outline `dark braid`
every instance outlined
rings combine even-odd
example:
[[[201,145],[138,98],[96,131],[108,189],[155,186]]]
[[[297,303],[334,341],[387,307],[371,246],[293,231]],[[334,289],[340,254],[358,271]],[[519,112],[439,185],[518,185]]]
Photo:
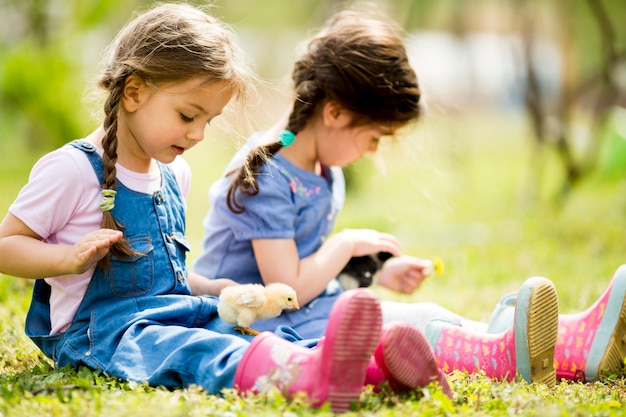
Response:
[[[296,98],[289,119],[287,129],[295,133],[301,131],[312,116],[318,104],[325,98],[325,94],[318,84],[315,78],[315,73],[311,65],[302,60],[295,64],[292,75],[292,79],[295,87]]]
[[[353,11],[342,11],[331,18],[325,28],[309,42],[305,52],[295,64],[292,74],[296,97],[285,128],[295,134],[303,130],[310,119],[328,101],[336,102],[352,114],[352,125],[376,123],[402,125],[419,117],[422,109],[421,94],[416,75],[409,62],[405,47],[393,23],[381,20],[380,16],[368,15]],[[254,197],[258,192],[258,184],[255,177],[264,163],[282,148],[280,143],[257,147],[251,151],[242,167],[235,172],[227,194],[228,208],[235,213],[242,213],[245,207],[237,201],[237,192]]]
[[[235,174],[228,190],[226,198],[228,208],[234,213],[239,214],[244,212],[245,208],[237,199],[236,192],[240,191],[249,196],[255,196],[258,192],[258,185],[256,180],[256,176],[259,170],[264,163],[278,152],[282,147],[280,141],[266,145],[257,147],[248,154],[244,163],[241,168],[228,174],[236,173]]]
[[[283,146],[279,141],[270,144],[257,147],[248,154],[241,168],[228,174],[235,174],[229,187],[226,198],[229,210],[237,215],[244,212],[245,208],[237,199],[237,191],[249,196],[255,196],[258,192],[258,184],[255,177],[264,163],[278,153]],[[314,74],[311,69],[306,67],[301,63],[296,63],[292,76],[296,89],[297,98],[294,102],[292,111],[289,116],[286,129],[296,134],[302,130],[312,115],[317,105],[323,98],[320,91],[313,80]]]

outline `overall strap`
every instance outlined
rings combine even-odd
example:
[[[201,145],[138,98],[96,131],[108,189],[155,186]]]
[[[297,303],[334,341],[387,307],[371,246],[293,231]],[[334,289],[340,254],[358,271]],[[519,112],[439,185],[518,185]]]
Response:
[[[51,286],[43,279],[37,279],[34,284],[31,302],[27,315],[25,325],[25,332],[42,351],[48,358],[53,358],[58,343],[64,335],[62,333],[50,335],[51,328],[50,317],[50,304]],[[103,165],[101,160],[92,144],[84,140],[76,140],[68,144],[84,151],[88,157],[100,182],[103,180]]]
[[[78,149],[83,151],[88,158],[92,166],[100,184],[104,184],[104,166],[101,157],[97,154],[95,146],[89,142],[82,139],[81,139],[70,142],[68,145],[72,146]]]
[[[87,141],[82,139],[69,142],[69,145],[81,150],[86,154],[92,166],[100,184],[104,184],[104,167],[102,159],[97,153],[94,145]],[[165,183],[170,183],[177,184],[176,178],[172,169],[169,165],[158,162],[160,171],[166,180]]]

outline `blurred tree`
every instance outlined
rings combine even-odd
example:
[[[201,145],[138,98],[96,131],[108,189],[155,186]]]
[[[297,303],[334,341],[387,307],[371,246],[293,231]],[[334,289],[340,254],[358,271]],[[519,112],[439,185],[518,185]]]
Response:
[[[455,35],[461,41],[476,32],[498,33],[512,38],[511,48],[522,51],[517,62],[525,98],[524,106],[532,129],[531,139],[535,153],[531,170],[534,175],[528,186],[532,202],[537,200],[541,186],[547,183],[544,173],[548,172],[546,164],[553,164],[555,160],[545,155],[555,153],[563,177],[555,195],[561,201],[581,181],[600,169],[613,175],[626,176],[626,134],[622,129],[626,102],[626,26],[621,24],[621,18],[626,15],[626,3],[622,0],[519,0],[515,2],[504,2],[496,0],[479,0],[470,2],[419,0],[397,0],[398,17],[406,28],[418,30],[442,30]],[[556,46],[558,68],[546,68],[555,64],[546,60],[545,47],[551,43]],[[468,103],[474,105],[480,92],[474,91]],[[554,80],[546,80],[546,72],[555,74]],[[514,40],[521,40],[521,47]],[[604,137],[610,138],[605,144]]]
[[[459,39],[471,32],[489,32],[520,37],[525,45],[524,86],[526,90],[526,108],[533,127],[537,153],[552,149],[556,150],[564,173],[562,190],[567,190],[594,170],[600,157],[610,161],[611,167],[619,166],[619,159],[605,155],[616,153],[602,144],[602,137],[616,137],[609,130],[615,105],[624,108],[626,27],[620,24],[619,17],[626,15],[626,3],[622,0],[590,0],[574,2],[567,0],[519,0],[515,3],[496,0],[476,0],[468,3],[455,0],[379,0],[372,2],[384,8],[407,30],[441,30],[453,34]],[[85,86],[94,84],[86,79],[95,69],[105,46],[136,9],[153,3],[148,0],[0,0],[0,158],[17,146],[49,149],[88,132],[96,122],[83,102]],[[262,76],[270,78],[289,74],[297,43],[302,41],[334,11],[360,1],[316,0],[294,0],[212,0],[214,14],[234,26],[237,33],[247,36],[248,48]],[[541,82],[537,69],[546,65],[536,52],[542,39],[553,39],[559,47],[561,60],[560,85],[556,92]],[[536,183],[541,184],[541,165],[547,159],[536,157]],[[583,123],[589,133],[581,139],[579,132]],[[477,106],[475,98],[467,104]],[[190,1],[195,4],[207,4],[203,1]],[[469,79],[472,74],[461,74]]]
[[[84,126],[77,115],[86,115],[80,104],[83,84],[75,80],[82,79],[80,70],[64,57],[62,52],[55,46],[42,47],[31,39],[20,43],[19,47],[2,53],[3,68],[0,83],[0,105],[3,109],[1,122],[3,145],[8,145],[8,141],[13,141],[10,146],[23,145],[32,149],[44,144],[50,147],[67,141],[82,132]],[[22,139],[15,143],[18,138]]]
[[[127,19],[134,2],[118,0],[101,0],[85,2],[78,0],[67,0],[61,3],[50,0],[5,0],[2,4],[0,38],[0,149],[4,155],[20,146],[33,150],[44,147],[50,149],[85,134],[92,125],[89,112],[82,102],[85,86],[86,66],[94,67],[94,62],[85,62],[100,59],[93,51],[93,45],[86,45],[85,38],[97,42],[105,36],[111,37],[110,29],[112,21],[121,16]]]
[[[537,26],[539,3],[520,0],[520,5],[526,76],[526,106],[533,128],[537,154],[547,147],[555,147],[564,172],[563,180],[557,195],[560,201],[584,178],[595,171],[606,130],[614,109],[626,107],[626,84],[624,80],[626,73],[626,48],[624,37],[619,37],[618,27],[620,20],[615,17],[626,15],[626,6],[624,2],[616,1],[588,0],[584,3],[560,0],[551,3],[554,15],[559,17],[553,20],[563,64],[559,97],[550,97],[538,81],[537,68],[541,64],[533,53],[538,30]],[[541,181],[542,163],[545,159],[537,156],[536,160],[537,184]],[[584,138],[577,135],[583,122],[586,126]],[[626,160],[621,162],[626,167]]]

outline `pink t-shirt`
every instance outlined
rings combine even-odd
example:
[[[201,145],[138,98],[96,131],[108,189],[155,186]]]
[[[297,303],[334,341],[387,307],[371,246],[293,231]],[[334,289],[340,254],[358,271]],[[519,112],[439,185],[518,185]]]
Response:
[[[44,156],[36,163],[31,172],[28,183],[23,187],[9,211],[50,244],[73,244],[86,234],[101,227],[102,212],[99,206],[101,197],[99,182],[85,152],[67,145]],[[56,277],[43,277],[51,287],[50,312],[52,329],[51,334],[63,331],[71,324],[95,269],[91,269],[80,275],[68,275]],[[127,187],[135,191],[151,194],[161,187],[160,171],[156,162],[150,173],[139,173],[131,171],[118,164],[116,165],[117,179]],[[183,197],[188,196],[191,180],[191,171],[186,161],[177,157],[171,164]],[[101,149],[96,148],[99,155],[103,153]]]

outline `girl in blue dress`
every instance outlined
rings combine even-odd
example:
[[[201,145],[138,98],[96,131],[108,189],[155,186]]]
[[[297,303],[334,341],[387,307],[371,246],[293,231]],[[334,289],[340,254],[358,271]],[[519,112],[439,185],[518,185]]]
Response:
[[[394,255],[382,265],[375,278],[378,284],[407,294],[412,293],[431,272],[432,261],[402,255],[396,236],[369,229],[332,231],[345,197],[345,186],[341,168],[370,152],[375,152],[381,139],[395,134],[420,117],[423,110],[423,96],[397,30],[380,15],[374,16],[345,10],[332,17],[320,33],[311,39],[293,67],[294,101],[287,118],[268,131],[255,134],[232,160],[224,177],[212,185],[209,194],[211,208],[204,221],[203,253],[195,263],[195,270],[206,276],[227,276],[243,283],[285,283],[295,288],[302,308],[259,323],[258,328],[269,330],[285,324],[305,337],[320,337],[326,329],[329,311],[343,291],[336,279],[352,258],[384,252]],[[505,297],[499,305],[491,325],[468,320],[434,303],[401,303],[381,301],[385,325],[402,321],[425,333],[435,353],[436,360],[445,371],[460,369],[485,372],[494,378],[511,380],[519,375],[528,382],[543,382],[553,386],[558,378],[598,380],[603,369],[622,375],[626,344],[626,274],[622,268],[597,303],[582,315],[559,315],[556,290],[550,281],[541,277],[533,277],[524,282],[518,293]],[[575,350],[577,340],[585,340],[586,349]]]

